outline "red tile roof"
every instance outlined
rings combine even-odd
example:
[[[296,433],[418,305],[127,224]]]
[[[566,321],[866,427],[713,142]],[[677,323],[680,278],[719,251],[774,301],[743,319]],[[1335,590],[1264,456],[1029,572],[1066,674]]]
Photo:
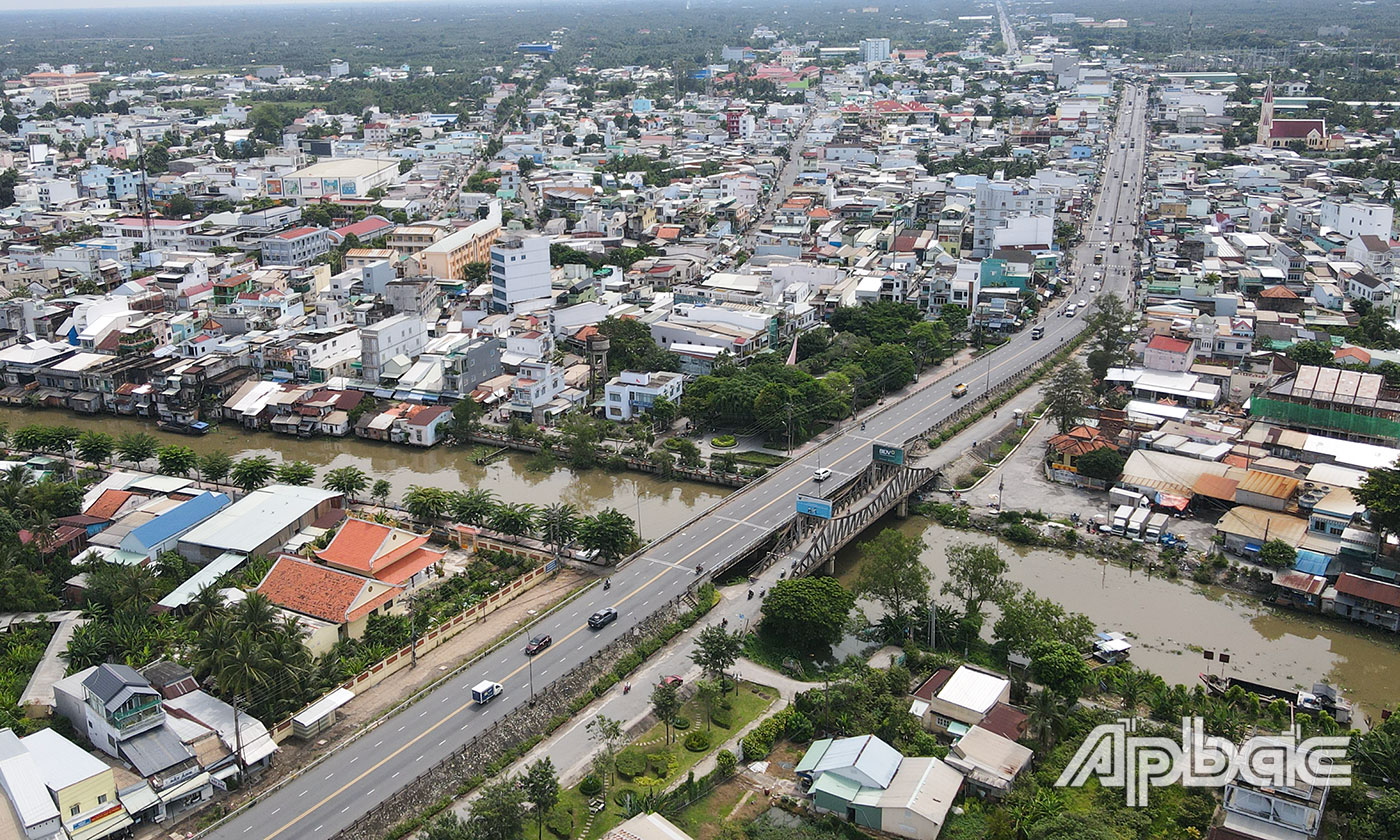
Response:
[[[1298,299],[1298,295],[1286,287],[1281,285],[1277,285],[1265,289],[1258,295],[1262,298],[1266,298],[1284,300],[1294,300]]]
[[[1174,353],[1188,353],[1191,347],[1191,342],[1165,335],[1154,335],[1147,345],[1148,349]]]
[[[1048,442],[1049,446],[1058,453],[1067,454],[1076,457],[1103,448],[1113,447],[1113,443],[1104,435],[1096,429],[1086,426],[1077,426],[1066,433],[1054,435]]]
[[[354,605],[371,581],[363,577],[305,561],[290,555],[283,555],[274,564],[257,588],[258,592],[268,597],[274,604],[292,611],[338,624],[352,620],[401,593],[400,588],[392,587],[351,611]]]
[[[99,518],[105,521],[112,519],[120,508],[132,497],[133,493],[123,490],[110,489],[103,492],[98,498],[84,513],[89,516]]]
[[[1287,139],[1305,139],[1314,129],[1321,135],[1326,136],[1325,121],[1318,119],[1279,119],[1272,122],[1270,133],[1270,138]]]
[[[442,560],[444,553],[424,548],[428,540],[427,535],[417,535],[405,530],[357,519],[348,519],[327,548],[317,552],[317,558],[327,565],[368,576],[387,583],[398,584],[405,582],[418,573]]]
[[[1400,586],[1381,581],[1364,578],[1344,572],[1338,579],[1335,586],[1337,592],[1359,598],[1400,608]]]

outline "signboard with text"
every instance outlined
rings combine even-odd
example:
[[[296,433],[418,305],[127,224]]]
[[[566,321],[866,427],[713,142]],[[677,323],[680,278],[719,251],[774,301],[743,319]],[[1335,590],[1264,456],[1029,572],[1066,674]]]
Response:
[[[904,464],[904,450],[900,447],[885,445],[877,443],[872,445],[872,460],[879,463],[885,463],[900,466]]]
[[[823,498],[801,494],[797,494],[796,501],[796,509],[797,513],[830,520],[833,516],[833,506],[831,501]]]

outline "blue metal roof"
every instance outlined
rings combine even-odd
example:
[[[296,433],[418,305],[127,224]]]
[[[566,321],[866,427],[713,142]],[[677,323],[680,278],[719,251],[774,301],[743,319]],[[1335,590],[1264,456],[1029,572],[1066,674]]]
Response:
[[[223,493],[205,492],[186,501],[174,508],[161,514],[132,530],[123,541],[123,548],[130,550],[149,550],[167,540],[190,530],[230,504],[230,499]],[[128,545],[127,540],[133,541]]]
[[[1301,549],[1297,551],[1294,570],[1308,574],[1326,577],[1332,558],[1314,551]]]

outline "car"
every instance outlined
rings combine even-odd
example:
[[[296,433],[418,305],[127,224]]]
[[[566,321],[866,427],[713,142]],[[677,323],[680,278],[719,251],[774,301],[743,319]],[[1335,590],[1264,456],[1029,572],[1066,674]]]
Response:
[[[952,397],[961,397],[966,395],[968,390],[968,385],[961,383],[955,385],[952,391]]]
[[[1081,299],[1076,302],[1076,306],[1081,309],[1086,308],[1087,306],[1087,300]]]
[[[595,630],[600,629],[618,618],[617,610],[611,607],[606,607],[594,613],[589,617],[588,622],[589,627]]]
[[[1098,291],[1098,286],[1096,285],[1091,285],[1089,290],[1092,294]]]
[[[680,687],[684,682],[681,676],[672,674],[663,677],[658,684],[673,687]]]
[[[813,480],[817,482],[821,482],[826,480],[832,476],[832,472],[831,469],[823,467],[816,470],[813,475]]]
[[[552,644],[552,636],[545,634],[531,638],[528,642],[525,648],[525,654],[532,656],[541,652]]]

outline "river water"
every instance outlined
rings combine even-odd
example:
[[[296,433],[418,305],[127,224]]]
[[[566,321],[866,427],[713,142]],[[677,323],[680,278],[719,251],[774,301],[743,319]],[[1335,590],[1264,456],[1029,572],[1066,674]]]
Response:
[[[1400,648],[1395,637],[1346,622],[1265,606],[1256,599],[1181,579],[1173,581],[1102,562],[1092,555],[1015,546],[981,533],[949,530],[918,516],[901,522],[890,518],[879,524],[897,527],[909,537],[922,536],[928,546],[922,557],[934,574],[934,592],[947,578],[946,546],[956,542],[998,543],[1001,555],[1010,565],[1009,577],[1037,594],[1090,617],[1100,630],[1116,630],[1131,636],[1133,662],[1171,682],[1194,686],[1208,665],[1211,671],[1280,687],[1309,686],[1316,681],[1329,681],[1377,722],[1381,707],[1394,708],[1400,699]],[[838,556],[838,579],[850,586],[859,566],[859,547],[853,543]],[[1203,660],[1202,650],[1231,653],[1229,666]],[[861,603],[868,617],[879,617],[876,605]],[[990,617],[983,632],[990,636]]]
[[[154,435],[163,442],[188,446],[201,454],[221,449],[235,459],[265,454],[275,462],[302,460],[318,468],[318,480],[328,470],[349,466],[361,468],[372,480],[387,479],[395,489],[390,501],[396,501],[412,484],[454,490],[487,488],[504,502],[544,505],[556,502],[570,503],[587,515],[611,506],[640,521],[642,536],[648,540],[660,537],[709,509],[729,492],[728,488],[692,482],[664,481],[648,474],[632,472],[611,473],[598,469],[576,472],[561,466],[549,473],[527,470],[525,454],[511,453],[484,467],[471,462],[470,449],[438,446],[426,450],[406,445],[369,441],[357,437],[298,439],[269,432],[247,432],[235,424],[223,424],[205,436],[170,435],[157,430],[152,422],[126,417],[78,415],[64,410],[33,410],[0,408],[0,419],[11,431],[28,424],[65,425],[84,430],[99,430],[116,436],[143,431]]]

